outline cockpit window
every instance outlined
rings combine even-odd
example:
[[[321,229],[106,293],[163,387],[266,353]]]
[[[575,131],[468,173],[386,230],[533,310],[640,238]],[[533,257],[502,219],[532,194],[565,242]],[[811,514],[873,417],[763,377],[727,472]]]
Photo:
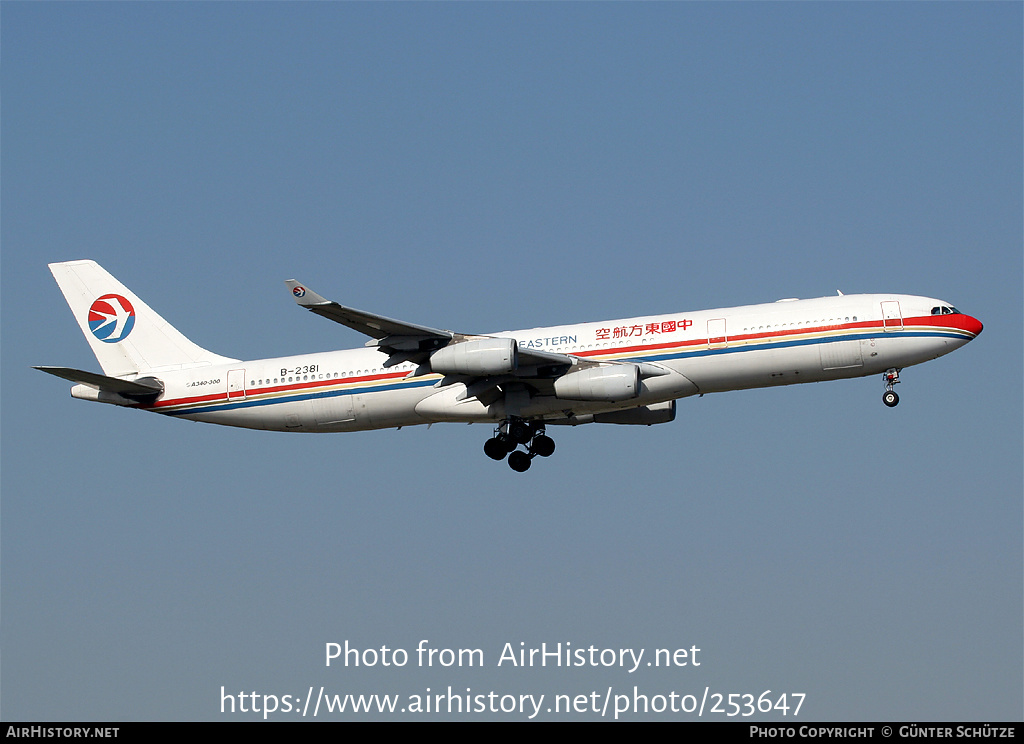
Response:
[[[955,307],[949,306],[936,306],[931,309],[931,315],[950,314],[962,314]]]

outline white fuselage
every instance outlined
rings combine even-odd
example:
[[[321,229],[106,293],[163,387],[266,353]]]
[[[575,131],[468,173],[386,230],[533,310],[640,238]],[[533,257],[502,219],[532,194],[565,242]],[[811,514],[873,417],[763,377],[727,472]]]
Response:
[[[614,402],[567,400],[539,387],[518,403],[515,414],[533,420],[570,423],[577,417],[650,405],[696,394],[866,376],[913,365],[944,355],[973,339],[982,328],[977,319],[958,313],[933,315],[933,308],[948,306],[940,300],[903,295],[849,295],[806,300],[788,300],[758,305],[504,332],[490,335],[516,339],[519,348],[563,354],[587,360],[644,362],[657,368],[660,374],[644,377],[638,397]],[[500,421],[507,415],[505,398],[476,398],[463,381],[430,373],[412,363],[383,368],[387,356],[373,347],[160,372],[165,392],[153,403],[137,407],[169,415],[219,424],[269,430],[315,432],[364,430],[448,421]]]

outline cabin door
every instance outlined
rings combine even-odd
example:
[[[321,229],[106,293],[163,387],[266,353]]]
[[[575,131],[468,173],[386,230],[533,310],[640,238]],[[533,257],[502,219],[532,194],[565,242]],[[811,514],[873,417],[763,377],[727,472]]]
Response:
[[[708,346],[710,349],[723,348],[728,345],[728,339],[726,327],[726,319],[721,318],[709,320],[707,325],[708,339]]]
[[[901,313],[900,306],[898,301],[883,301],[881,305],[884,331],[888,332],[895,331],[903,330],[903,321]]]
[[[227,380],[227,396],[228,400],[244,400],[246,395],[245,388],[245,369],[237,369],[228,371]]]

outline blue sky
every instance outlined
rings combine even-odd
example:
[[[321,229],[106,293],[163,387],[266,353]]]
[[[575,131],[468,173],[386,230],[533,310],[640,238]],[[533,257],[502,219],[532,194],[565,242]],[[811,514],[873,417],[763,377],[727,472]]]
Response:
[[[323,684],[330,692],[413,694],[449,686],[514,694],[615,692],[806,692],[801,720],[1020,719],[1022,715],[1022,202],[1022,6],[1011,3],[347,4],[5,3],[0,8],[2,263],[2,716],[8,720],[220,720],[220,688],[292,695]],[[426,325],[475,333],[852,292],[899,292],[941,297],[985,322],[985,334],[955,354],[904,372],[899,408],[885,409],[878,378],[686,399],[674,423],[650,428],[588,426],[558,432],[558,453],[522,477],[482,455],[487,427],[453,425],[320,437],[229,430],[70,400],[64,383],[30,369],[35,363],[99,369],[46,268],[47,262],[95,258],[197,344],[245,360],[362,345],[359,335],[297,309],[280,280],[297,277],[333,300]],[[504,642],[621,648],[701,648],[702,666],[671,670],[496,668]],[[356,646],[482,648],[484,669],[324,668],[324,643],[349,641]]]

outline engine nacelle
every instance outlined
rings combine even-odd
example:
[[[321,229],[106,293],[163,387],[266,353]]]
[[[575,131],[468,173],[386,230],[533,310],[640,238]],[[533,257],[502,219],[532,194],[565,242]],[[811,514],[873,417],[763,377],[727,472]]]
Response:
[[[587,368],[564,375],[554,381],[555,394],[560,398],[571,400],[616,402],[638,397],[640,390],[639,366],[631,364],[619,364],[606,366]]]
[[[508,338],[488,338],[455,343],[433,352],[430,357],[430,367],[433,372],[443,374],[483,376],[507,374],[516,370],[518,365],[518,348],[515,340]]]

